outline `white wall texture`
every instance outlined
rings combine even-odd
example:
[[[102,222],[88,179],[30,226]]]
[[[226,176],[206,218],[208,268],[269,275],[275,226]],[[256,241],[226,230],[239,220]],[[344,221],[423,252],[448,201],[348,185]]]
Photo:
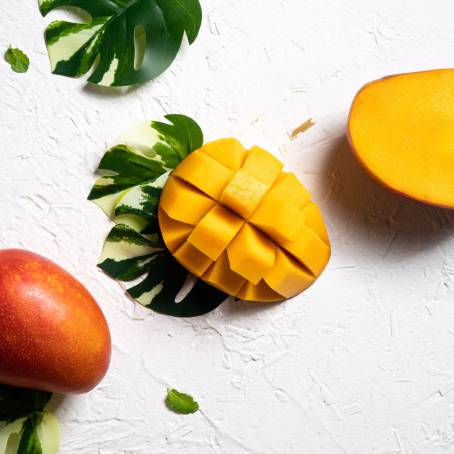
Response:
[[[63,425],[62,454],[166,453],[273,454],[454,454],[454,214],[401,199],[370,180],[351,157],[344,136],[347,113],[355,92],[366,82],[388,74],[451,66],[454,59],[454,3],[450,0],[342,0],[202,0],[205,21],[195,46],[183,49],[171,70],[156,80],[121,94],[73,80],[51,75],[42,36],[45,25],[35,1],[17,0],[0,4],[0,52],[10,44],[22,48],[31,58],[30,72],[20,76],[0,61],[0,247],[22,247],[48,256],[78,277],[96,297],[110,322],[114,344],[112,368],[103,383],[89,395],[54,399],[53,406]],[[293,300],[277,306],[231,303],[202,318],[183,320],[157,315],[132,303],[117,284],[95,268],[110,223],[98,208],[86,201],[96,167],[106,147],[124,129],[142,120],[161,119],[166,113],[184,113],[199,120],[208,140],[235,135],[247,145],[258,144],[280,155],[290,170],[296,172],[322,206],[333,243],[333,256],[327,271],[313,288]],[[162,404],[168,385],[190,393],[200,402],[201,412],[190,416],[173,415]],[[317,126],[291,143],[286,133],[312,115]]]

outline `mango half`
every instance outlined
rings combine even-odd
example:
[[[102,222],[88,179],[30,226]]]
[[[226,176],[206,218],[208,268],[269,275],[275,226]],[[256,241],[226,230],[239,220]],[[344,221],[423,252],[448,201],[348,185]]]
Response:
[[[281,301],[294,296],[311,286],[325,268],[330,256],[330,246],[327,232],[319,209],[311,200],[310,194],[292,173],[282,172],[283,164],[270,153],[258,147],[247,150],[235,139],[223,139],[205,145],[184,159],[169,178],[162,192],[158,212],[160,227],[165,244],[180,264],[192,273],[218,289],[243,300],[271,302]]]
[[[354,99],[350,115],[348,133],[351,145],[358,159],[370,174],[387,187],[401,194],[422,202],[447,208],[454,208],[454,69],[447,69],[405,74],[388,77],[371,83],[362,88]]]

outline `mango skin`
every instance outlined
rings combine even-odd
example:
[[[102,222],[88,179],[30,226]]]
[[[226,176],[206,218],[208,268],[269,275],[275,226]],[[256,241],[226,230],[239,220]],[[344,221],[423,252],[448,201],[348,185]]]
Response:
[[[50,392],[76,394],[88,392],[96,386],[106,374],[111,359],[111,338],[106,320],[100,308],[85,287],[67,272],[51,261],[34,253],[16,249],[0,250],[0,383],[15,386],[42,390]]]

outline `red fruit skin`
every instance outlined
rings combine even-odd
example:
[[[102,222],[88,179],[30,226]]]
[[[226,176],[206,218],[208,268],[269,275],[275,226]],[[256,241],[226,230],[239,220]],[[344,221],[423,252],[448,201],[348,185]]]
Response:
[[[15,386],[60,393],[78,394],[90,391],[102,380],[109,366],[111,354],[111,341],[109,329],[105,317],[94,299],[83,285],[59,266],[47,259],[31,252],[10,249],[0,251],[0,383]]]

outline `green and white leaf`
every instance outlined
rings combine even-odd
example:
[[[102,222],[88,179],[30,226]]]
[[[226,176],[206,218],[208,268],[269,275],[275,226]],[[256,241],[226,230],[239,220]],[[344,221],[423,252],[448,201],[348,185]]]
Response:
[[[93,68],[88,80],[93,83],[106,86],[126,86],[145,82],[156,77],[166,70],[174,60],[178,52],[185,33],[191,45],[196,39],[201,25],[202,11],[198,0],[39,0],[39,7],[43,16],[58,7],[70,6],[80,8],[91,16],[91,21],[87,23],[76,23],[64,21],[53,21],[46,30],[45,37],[53,73],[71,77],[84,75]]]
[[[5,54],[5,59],[10,65],[12,70],[17,73],[26,73],[28,70],[30,62],[28,57],[21,49],[9,47]]]
[[[204,314],[216,308],[226,299],[226,295],[200,280],[191,280],[187,271],[172,256],[163,243],[157,218],[157,213],[160,194],[170,173],[186,156],[203,145],[203,135],[199,126],[190,118],[180,115],[167,115],[169,123],[151,122],[134,128],[121,138],[121,143],[108,150],[102,159],[98,171],[103,175],[96,182],[88,198],[96,202],[116,224],[106,239],[99,267],[112,277],[123,282],[139,281],[127,290],[128,294],[141,304],[157,312],[178,317],[190,317]]]
[[[56,418],[43,410],[51,398],[51,393],[3,385],[0,385],[0,454],[56,454],[60,443],[60,435],[59,424]]]
[[[114,218],[118,215],[125,214],[127,203],[137,216],[148,221],[150,217],[149,203],[151,197],[157,192],[152,189],[157,188],[160,192],[166,181],[169,173],[189,154],[203,145],[203,133],[195,121],[186,116],[180,115],[167,115],[166,118],[170,123],[153,122],[141,124],[133,128],[121,137],[119,143],[106,152],[99,165],[98,171],[102,176],[98,179],[89,195],[89,199],[98,204],[110,218]]]
[[[191,414],[197,412],[199,409],[199,405],[189,394],[181,393],[174,389],[168,389],[166,399],[165,401],[168,408],[174,412],[180,414]]]
[[[45,412],[36,412],[25,418],[18,419],[8,424],[4,424],[0,429],[0,454],[57,454],[60,444],[60,427],[57,419],[51,413]]]

